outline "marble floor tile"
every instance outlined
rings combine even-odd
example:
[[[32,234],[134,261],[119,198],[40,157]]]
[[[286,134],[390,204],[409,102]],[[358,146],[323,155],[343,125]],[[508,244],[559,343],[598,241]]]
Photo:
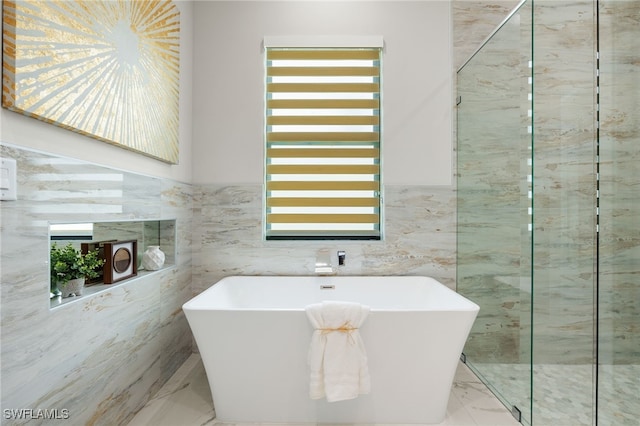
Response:
[[[460,398],[452,392],[450,396],[447,408],[445,421],[439,424],[441,425],[448,426],[465,426],[476,425],[476,423],[464,406],[464,405]]]
[[[534,424],[539,425],[568,426],[593,425],[595,415],[592,405],[593,382],[595,373],[592,365],[546,364],[536,364],[533,371],[534,390],[533,394]],[[637,396],[640,385],[640,365],[624,364],[620,365],[600,365],[598,375],[598,424],[610,426],[639,426],[638,413],[640,413],[640,400]],[[528,364],[512,364],[487,363],[475,366],[499,389],[510,389],[510,395],[530,395],[530,383],[526,378],[530,375]],[[465,392],[456,380],[453,393]],[[465,406],[470,409],[479,402],[471,401]],[[524,377],[526,380],[513,380],[513,377]],[[470,397],[474,397],[472,391],[468,391]]]
[[[128,426],[145,426],[149,425],[158,426],[196,426],[213,424],[215,415],[213,408],[211,394],[202,363],[199,355],[193,353],[170,379],[133,419]]]
[[[199,354],[192,354],[172,377],[132,420],[127,426],[262,426],[258,423],[246,424],[234,424],[215,421],[215,415],[212,405],[211,395],[201,359]],[[456,372],[445,419],[439,426],[515,426],[519,425],[507,410],[480,381],[466,365],[460,363]],[[270,423],[269,426],[279,426]],[[285,426],[295,426],[290,423]]]
[[[520,425],[507,409],[464,363],[459,363],[454,380],[450,397],[449,406],[450,409],[454,399],[458,400],[473,422],[465,423],[459,423],[457,419],[448,419],[442,424],[449,425],[505,426],[511,426]]]

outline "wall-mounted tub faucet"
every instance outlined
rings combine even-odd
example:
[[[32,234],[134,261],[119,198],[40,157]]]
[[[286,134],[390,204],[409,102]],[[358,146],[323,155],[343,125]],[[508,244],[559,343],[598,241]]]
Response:
[[[340,250],[337,252],[338,258],[338,264],[339,266],[343,266],[345,265],[346,251]]]
[[[335,271],[331,263],[330,253],[328,249],[322,249],[317,251],[316,258],[315,269],[315,273],[319,275],[334,275]]]

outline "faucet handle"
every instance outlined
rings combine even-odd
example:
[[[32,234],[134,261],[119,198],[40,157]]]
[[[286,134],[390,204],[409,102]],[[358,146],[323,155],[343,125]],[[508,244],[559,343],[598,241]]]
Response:
[[[338,258],[338,262],[339,266],[344,266],[345,264],[346,251],[342,250],[340,250],[337,252]]]

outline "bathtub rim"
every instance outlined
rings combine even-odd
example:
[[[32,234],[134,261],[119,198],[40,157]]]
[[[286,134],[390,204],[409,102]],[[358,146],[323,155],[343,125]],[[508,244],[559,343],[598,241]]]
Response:
[[[294,308],[272,307],[226,307],[194,306],[211,293],[218,291],[222,291],[220,287],[216,290],[215,287],[221,285],[234,285],[227,282],[237,279],[272,279],[285,278],[290,280],[297,279],[317,280],[325,282],[340,280],[374,278],[385,279],[403,278],[408,279],[426,279],[429,285],[437,284],[440,288],[439,290],[449,294],[460,301],[463,306],[454,306],[448,305],[440,307],[426,306],[422,308],[402,308],[396,307],[390,308],[370,307],[370,313],[399,312],[447,311],[456,312],[479,312],[480,306],[471,300],[432,277],[421,275],[336,275],[329,276],[317,275],[228,275],[220,279],[182,305],[182,310],[210,310],[223,312],[228,311],[257,312],[304,312],[306,305]],[[309,304],[318,302],[310,300]]]

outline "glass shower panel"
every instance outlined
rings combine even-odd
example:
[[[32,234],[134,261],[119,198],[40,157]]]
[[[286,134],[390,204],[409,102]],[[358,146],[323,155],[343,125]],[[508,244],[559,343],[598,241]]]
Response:
[[[640,400],[637,393],[640,388],[640,171],[640,119],[638,115],[640,108],[640,1],[599,0],[600,86],[600,185],[599,288],[598,425],[637,425],[640,418]]]
[[[522,414],[522,422],[530,424],[531,300],[531,170],[532,164],[531,5],[527,2],[514,12],[458,72],[457,185],[458,196],[457,263],[457,290],[481,306],[464,352],[468,365],[508,407],[515,406]]]
[[[597,253],[596,228],[596,157],[597,138],[595,101],[596,95],[596,22],[593,0],[535,1],[534,14],[534,168],[533,331],[533,425],[594,425],[595,376],[595,309]]]

